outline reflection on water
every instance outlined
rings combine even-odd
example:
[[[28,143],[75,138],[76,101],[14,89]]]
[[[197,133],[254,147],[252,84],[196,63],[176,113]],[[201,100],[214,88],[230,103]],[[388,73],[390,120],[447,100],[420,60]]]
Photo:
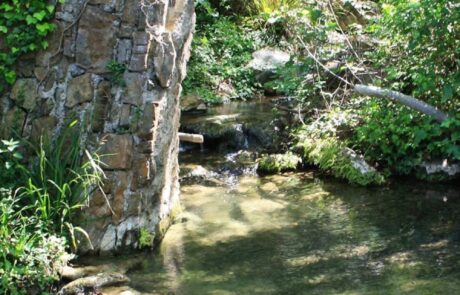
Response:
[[[156,253],[145,255],[142,268],[128,274],[132,281],[129,290],[147,294],[458,294],[460,287],[460,204],[459,187],[435,186],[406,183],[396,184],[388,188],[359,188],[328,180],[318,180],[310,172],[277,176],[261,177],[241,175],[235,185],[217,185],[189,184],[182,187],[183,204],[185,211],[180,221],[171,228]],[[117,289],[106,290],[117,294]]]

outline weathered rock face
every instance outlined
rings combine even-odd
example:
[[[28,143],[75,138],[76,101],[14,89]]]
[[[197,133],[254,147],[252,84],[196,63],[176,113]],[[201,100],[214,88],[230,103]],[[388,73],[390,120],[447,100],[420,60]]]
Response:
[[[55,22],[58,29],[49,36],[50,49],[37,53],[33,59],[20,61],[27,67],[20,70],[21,76],[9,92],[0,99],[0,138],[9,137],[13,131],[26,138],[38,140],[41,135],[57,136],[71,120],[80,119],[82,144],[90,151],[99,151],[103,156],[107,178],[103,192],[97,192],[90,198],[89,207],[84,209],[81,215],[81,224],[89,234],[97,252],[118,250],[137,246],[141,229],[158,238],[163,233],[179,204],[178,161],[178,133],[180,115],[179,98],[185,73],[195,21],[193,0],[68,0],[58,8]],[[121,73],[110,72],[108,64],[123,65],[127,69]]]

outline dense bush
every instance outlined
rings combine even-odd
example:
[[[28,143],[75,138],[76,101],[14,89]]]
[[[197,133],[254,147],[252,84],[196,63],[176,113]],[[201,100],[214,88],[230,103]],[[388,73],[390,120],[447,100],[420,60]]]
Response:
[[[460,123],[458,115],[460,104],[460,7],[452,1],[447,0],[431,1],[427,0],[413,1],[400,1],[388,0],[383,2],[383,17],[370,27],[383,42],[381,47],[371,57],[375,62],[376,67],[383,67],[385,80],[380,82],[386,87],[396,89],[419,98],[451,114],[451,118],[441,124],[428,117],[404,107],[383,101],[372,100],[359,106],[359,114],[363,123],[357,128],[353,139],[355,147],[365,152],[366,157],[381,164],[385,168],[399,174],[406,174],[414,172],[414,168],[424,161],[447,159],[451,162],[460,160]]]
[[[382,168],[389,169],[400,174],[408,174],[414,171],[415,167],[425,161],[444,159],[460,161],[460,118],[452,118],[441,124],[426,116],[422,116],[416,112],[403,107],[384,102],[375,101],[371,100],[364,104],[359,111],[359,115],[362,120],[361,125],[356,128],[353,140],[355,147],[363,151],[366,157],[381,164]]]
[[[460,9],[457,1],[451,0],[439,0],[435,1],[427,0],[414,1],[386,0],[383,5],[383,18],[373,27],[386,42],[377,56],[380,65],[384,66],[389,79],[393,86],[436,105],[442,109],[451,111],[458,112],[460,107]]]
[[[254,93],[255,87],[254,73],[246,67],[256,46],[252,33],[237,25],[234,18],[229,16],[222,16],[206,2],[197,6],[198,19],[202,22],[197,27],[192,46],[192,55],[188,65],[187,78],[184,82],[184,94],[198,94],[207,102],[213,103],[220,102],[221,98],[218,94],[219,85],[223,83],[230,85],[235,89],[234,97],[249,97]]]

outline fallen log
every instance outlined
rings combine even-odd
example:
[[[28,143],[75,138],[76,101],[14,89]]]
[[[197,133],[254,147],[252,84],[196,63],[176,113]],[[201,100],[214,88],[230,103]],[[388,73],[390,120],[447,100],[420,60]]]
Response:
[[[186,142],[200,144],[204,143],[204,139],[203,135],[195,134],[179,133],[179,140],[183,142]]]
[[[434,118],[441,123],[447,119],[449,119],[447,115],[433,106],[426,103],[411,96],[406,95],[399,92],[381,88],[374,86],[370,86],[359,84],[354,85],[354,89],[357,93],[368,96],[390,99],[391,100],[404,105]]]

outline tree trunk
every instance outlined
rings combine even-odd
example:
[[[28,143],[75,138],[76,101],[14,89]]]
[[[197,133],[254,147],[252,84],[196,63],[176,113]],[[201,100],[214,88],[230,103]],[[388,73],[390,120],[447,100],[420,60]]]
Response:
[[[383,98],[389,99],[409,107],[422,113],[431,116],[441,123],[447,119],[449,119],[447,115],[433,106],[426,103],[413,97],[403,94],[399,92],[372,86],[358,84],[354,86],[354,90],[358,93],[364,95]]]

